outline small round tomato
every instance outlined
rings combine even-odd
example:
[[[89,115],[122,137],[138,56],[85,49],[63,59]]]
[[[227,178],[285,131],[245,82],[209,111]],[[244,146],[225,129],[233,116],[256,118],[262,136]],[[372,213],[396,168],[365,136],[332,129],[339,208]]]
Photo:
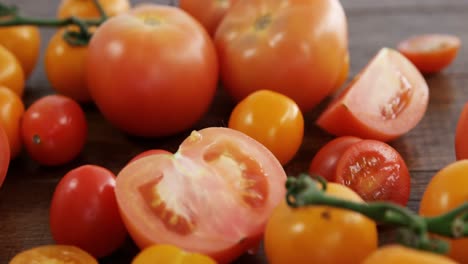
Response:
[[[343,67],[343,59],[348,52],[348,43],[347,20],[341,3],[337,0],[303,0],[301,1],[240,1],[233,5],[220,24],[215,36],[215,44],[218,51],[221,68],[221,74],[223,86],[235,101],[240,101],[253,92],[263,88],[282,93],[295,101],[303,112],[309,111],[333,91]]]
[[[443,168],[432,177],[424,192],[420,205],[419,213],[424,216],[428,216],[428,217],[441,215],[467,202],[468,192],[468,188],[465,187],[468,185],[468,160],[461,160],[450,164]],[[449,240],[450,244],[450,251],[448,255],[452,258],[461,263],[468,263],[468,238]]]
[[[361,264],[394,264],[398,263],[411,264],[456,264],[456,262],[446,257],[439,255],[441,254],[432,253],[428,251],[417,250],[399,245],[386,245],[371,253]]]
[[[184,10],[197,19],[205,28],[211,36],[215,36],[214,35],[219,24],[229,9],[234,5],[237,0],[200,0],[196,1],[190,0],[179,0],[179,4],[180,8]]]
[[[322,113],[316,122],[319,127],[336,136],[354,136],[366,139],[372,139],[384,141],[389,141],[399,137],[413,129],[420,121],[426,112],[429,99],[429,88],[424,78],[411,62],[398,52],[387,48],[382,48],[370,62]]]
[[[59,95],[49,95],[35,101],[25,112],[21,124],[21,134],[25,147],[31,158],[43,165],[47,165],[51,166],[64,164],[74,159],[83,149],[87,136],[87,122],[83,111],[77,102],[67,97]]]
[[[60,181],[56,187],[50,206],[50,227],[52,236],[57,243],[78,246],[96,257],[101,257],[109,255],[121,246],[126,238],[127,232],[120,216],[115,196],[115,175],[107,169],[98,166],[90,165],[85,165],[74,169],[67,173]]]
[[[410,192],[410,177],[408,169],[405,162],[399,153],[391,146],[383,142],[372,140],[362,140],[351,145],[344,151],[336,165],[336,177],[335,181],[349,187],[355,191],[366,201],[390,201],[405,206],[409,200]]]
[[[87,50],[87,46],[73,46],[67,43],[63,38],[64,30],[59,30],[50,40],[45,53],[45,70],[49,81],[52,87],[59,93],[69,97],[79,102],[87,102],[92,100],[87,87],[85,71],[85,66]]]
[[[468,159],[468,136],[467,138],[468,132],[468,101],[464,106],[458,120],[456,129],[455,140],[455,149],[456,159],[459,160],[464,159]]]
[[[14,92],[21,98],[24,92],[25,82],[24,72],[19,62],[15,56],[7,49],[0,44],[0,86],[4,86],[10,89]]]
[[[62,0],[58,8],[57,15],[58,18],[65,18],[73,16],[84,18],[95,18],[100,17],[99,12],[95,5],[94,0]],[[130,4],[129,0],[99,0],[99,2],[108,16],[114,16],[125,12],[130,9]]]
[[[187,251],[208,255],[220,263],[228,263],[260,243],[267,220],[272,211],[284,197],[286,176],[284,169],[272,153],[260,143],[242,133],[232,129],[220,127],[213,127],[193,132],[181,144],[177,152],[172,155],[151,155],[129,163],[117,176],[116,192],[117,200],[124,222],[132,238],[141,249],[154,244],[171,244]]]
[[[33,263],[44,264],[46,263],[63,264],[71,263],[76,264],[98,264],[97,260],[92,256],[78,247],[66,245],[43,245],[26,250],[19,253],[10,260],[9,264],[29,264]]]
[[[197,21],[179,8],[152,4],[146,4],[135,8],[129,13],[109,19],[97,29],[88,47],[87,66],[87,77],[89,90],[94,101],[106,119],[122,130],[132,135],[150,137],[165,136],[181,132],[191,127],[207,112],[216,92],[218,77],[218,63],[215,49],[209,36]]]
[[[258,141],[264,145],[275,155],[283,166],[292,159],[300,148],[303,139],[304,129],[304,119],[301,111],[295,102],[291,99],[279,93],[267,90],[260,90],[253,93],[238,103],[231,113],[229,120],[228,127],[242,132]]]
[[[348,136],[344,136],[333,139],[320,148],[313,158],[309,167],[309,173],[312,175],[318,175],[325,178],[328,181],[335,181],[337,172],[336,170],[337,164],[343,153],[353,144],[362,140],[362,139],[356,137]]]
[[[7,136],[1,124],[0,127],[0,187],[2,186],[8,170],[10,159],[10,150]]]
[[[168,151],[160,149],[150,149],[152,150],[148,150],[141,153],[132,158],[129,162],[130,163],[134,161],[142,158],[147,156],[159,154],[167,154],[172,155],[172,153]]]
[[[154,245],[145,249],[138,254],[133,260],[131,264],[153,264],[157,263],[172,264],[217,264],[214,260],[207,256],[200,254],[187,252],[179,248],[172,245]]]
[[[0,85],[0,123],[3,127],[8,139],[10,150],[10,158],[13,159],[17,157],[21,151],[23,145],[21,137],[20,128],[21,122],[25,109],[24,105],[20,97],[15,93],[9,89],[5,88]]]
[[[41,36],[40,35],[39,28],[36,26],[13,26],[9,27],[0,27],[0,45],[2,45],[6,48],[17,58],[20,63],[22,67],[25,79],[28,78],[35,67],[39,57]]]
[[[411,61],[422,73],[429,74],[438,72],[449,66],[453,62],[457,55],[462,41],[456,36],[444,34],[426,34],[424,35],[419,35],[408,38],[399,43],[397,49]]]
[[[284,199],[282,203],[275,209],[266,226],[264,243],[266,256],[270,264],[301,263],[358,264],[378,247],[378,237],[376,223],[361,214],[347,210],[323,206],[308,206],[301,208],[295,208],[289,207]],[[359,195],[347,187],[336,183],[328,183],[326,193],[332,196],[357,202],[363,202]]]

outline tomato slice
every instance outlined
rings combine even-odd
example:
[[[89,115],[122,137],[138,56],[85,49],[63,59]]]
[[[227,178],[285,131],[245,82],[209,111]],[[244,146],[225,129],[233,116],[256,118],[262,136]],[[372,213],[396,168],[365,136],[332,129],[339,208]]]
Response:
[[[1,187],[6,176],[8,170],[10,159],[10,149],[7,136],[2,126],[0,124],[0,187]]]
[[[260,242],[266,223],[273,209],[284,198],[286,175],[281,165],[272,153],[257,141],[240,132],[228,128],[215,127],[193,132],[180,146],[174,155],[150,155],[130,163],[117,175],[116,195],[121,214],[129,232],[140,249],[155,244],[171,244],[191,252],[201,253],[210,256],[220,263],[229,262]]]
[[[456,130],[455,141],[455,145],[456,159],[459,160],[464,159],[468,159],[468,136],[467,138],[468,132],[468,101],[464,106],[458,120]]]
[[[187,252],[179,248],[172,245],[166,245],[162,244],[160,245],[155,245],[148,247],[137,255],[132,262],[132,264],[152,264],[156,263],[173,264],[217,264],[214,260],[207,256],[200,254]]]
[[[404,55],[423,73],[427,74],[439,72],[450,65],[456,57],[461,44],[461,40],[457,36],[445,34],[425,34],[423,35],[416,35],[402,41],[398,44],[397,49]]]
[[[129,162],[129,163],[139,159],[150,155],[161,154],[172,154],[171,152],[161,149],[151,149],[140,153],[132,158]]]
[[[397,138],[408,132],[418,124],[426,112],[429,98],[429,91],[427,83],[419,71],[415,68],[413,64],[397,51],[387,48],[383,48],[378,53],[351,83],[325,110],[316,121],[317,125],[326,131],[337,136],[343,136],[348,135],[368,139],[387,141]]]
[[[336,182],[346,185],[355,191],[366,201],[388,201],[397,203],[405,206],[409,200],[410,190],[410,178],[408,169],[403,159],[395,149],[386,143],[374,140],[362,140],[350,146],[342,155],[337,164]]]
[[[60,245],[45,245],[26,250],[17,254],[8,264],[32,264],[30,263],[43,264],[53,263],[56,264],[98,264],[97,260],[89,254],[79,248],[74,246]]]

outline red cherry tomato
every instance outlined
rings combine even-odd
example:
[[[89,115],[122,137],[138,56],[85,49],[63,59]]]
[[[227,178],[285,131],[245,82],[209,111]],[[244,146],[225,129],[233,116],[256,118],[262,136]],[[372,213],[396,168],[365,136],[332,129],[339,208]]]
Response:
[[[459,160],[464,159],[468,159],[468,101],[464,106],[457,123],[455,139],[455,145],[456,159]]]
[[[21,129],[22,138],[26,149],[30,156],[40,164],[53,166],[63,164],[68,162],[75,158],[83,149],[87,135],[87,123],[84,113],[78,103],[67,97],[59,95],[50,95],[39,99],[30,106],[26,111],[22,120]]]
[[[228,263],[259,243],[262,237],[266,223],[274,208],[285,198],[286,173],[274,155],[263,145],[242,133],[228,128],[217,127],[194,131],[180,146],[174,155],[153,155],[145,157],[128,164],[117,176],[116,194],[119,207],[126,227],[133,239],[141,249],[154,244],[170,244],[190,252],[205,254],[213,258],[220,263]]]
[[[148,150],[141,153],[132,158],[129,162],[130,163],[134,161],[142,158],[147,156],[159,154],[173,154],[170,152],[165,150],[159,149],[150,149],[152,150]]]
[[[429,91],[427,83],[419,71],[415,68],[413,64],[397,51],[383,47],[371,61],[351,83],[327,108],[318,118],[317,125],[326,131],[337,136],[343,136],[347,135],[359,137],[365,139],[372,139],[387,141],[397,138],[408,132],[416,126],[425,114],[429,99]]]
[[[126,237],[126,230],[119,214],[115,196],[115,175],[107,169],[92,165],[85,165],[70,171],[61,179],[54,192],[50,209],[50,227],[52,235],[55,241],[60,244],[74,245],[90,253],[96,257],[102,257],[110,254],[122,245]]]
[[[10,149],[7,136],[4,130],[0,124],[0,187],[2,186],[8,170],[10,159]]]
[[[410,177],[408,169],[403,159],[397,151],[392,147],[384,142],[372,140],[362,140],[353,144],[346,149],[341,156],[336,166],[336,182],[340,183],[349,187],[355,191],[366,201],[390,201],[405,206],[409,200],[410,190]]]

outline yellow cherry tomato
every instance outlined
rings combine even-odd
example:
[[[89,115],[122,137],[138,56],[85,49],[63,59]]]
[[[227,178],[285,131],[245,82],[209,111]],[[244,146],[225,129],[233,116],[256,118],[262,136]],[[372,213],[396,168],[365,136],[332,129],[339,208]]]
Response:
[[[154,264],[158,263],[171,264],[217,264],[214,260],[207,256],[201,254],[188,252],[184,251],[179,248],[172,245],[165,245],[156,245],[148,247],[141,252],[133,259],[132,264]]]
[[[57,245],[45,245],[26,250],[17,254],[8,264],[75,264],[98,264],[97,260],[89,254],[75,246]]]
[[[25,111],[25,108],[23,103],[19,96],[9,89],[0,85],[0,125],[2,125],[7,136],[10,148],[10,159],[14,159],[20,152],[22,148],[22,142],[20,132],[20,126],[22,117]]]
[[[93,0],[62,0],[59,6],[57,13],[57,18],[65,18],[73,16],[84,18],[96,18],[100,17],[99,11],[97,9]],[[101,0],[99,1],[108,16],[114,16],[127,11],[130,9],[130,4],[129,0]]]
[[[375,251],[366,258],[362,263],[363,264],[426,264],[455,264],[458,263],[444,256],[438,254],[414,249],[405,247],[400,245],[388,245],[382,247]]]
[[[4,46],[0,45],[0,86],[4,86],[10,89],[14,92],[19,96],[22,97],[24,90],[25,83],[24,74],[23,70],[19,62],[13,54],[7,49]]]

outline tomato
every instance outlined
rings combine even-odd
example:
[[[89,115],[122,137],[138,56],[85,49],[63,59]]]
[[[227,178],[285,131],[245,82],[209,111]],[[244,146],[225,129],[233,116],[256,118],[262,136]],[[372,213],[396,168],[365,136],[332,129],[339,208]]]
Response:
[[[337,172],[336,170],[337,164],[343,153],[345,151],[353,144],[362,140],[362,139],[356,137],[348,136],[344,136],[333,139],[320,148],[313,158],[309,167],[309,173],[312,175],[318,175],[325,178],[328,181],[335,181]]]
[[[39,28],[36,26],[13,26],[9,27],[0,27],[0,45],[2,45],[10,51],[17,59],[20,63],[22,67],[25,80],[29,77],[31,73],[34,69],[38,60],[40,51],[40,44],[41,38]]]
[[[398,44],[397,49],[404,55],[423,73],[427,74],[439,72],[450,65],[456,57],[462,41],[456,36],[444,34],[426,34],[424,35],[416,35],[402,41]]]
[[[181,132],[193,126],[207,111],[213,99],[217,88],[218,68],[216,52],[210,37],[196,20],[176,7],[151,4],[147,4],[134,8],[130,13],[109,19],[97,29],[88,47],[87,76],[90,93],[102,114],[115,126],[130,134],[147,137],[165,136]]]
[[[468,137],[466,136],[468,133],[468,101],[464,106],[459,117],[457,124],[455,138],[455,146],[456,158],[457,160],[464,159],[468,159]]]
[[[55,241],[60,244],[66,244],[78,246],[96,257],[101,257],[109,255],[123,244],[127,234],[125,227],[120,216],[115,196],[115,175],[107,169],[93,165],[84,165],[69,171],[60,181],[56,187],[50,206],[50,225],[51,233]]]
[[[349,52],[344,58],[342,69],[336,82],[333,90],[332,91],[333,93],[339,90],[344,84],[346,82],[349,75],[350,65],[350,59]]]
[[[346,264],[359,263],[378,247],[378,237],[376,223],[361,214],[347,210],[324,206],[310,206],[299,208],[289,207],[284,199],[282,203],[275,209],[266,226],[264,243],[266,256],[270,264],[299,263],[313,263]],[[358,202],[363,202],[358,194],[347,187],[336,183],[328,183],[327,194],[340,198]]]
[[[44,245],[28,249],[17,254],[8,264],[27,264],[36,263],[41,264],[46,263],[63,264],[67,264],[71,263],[76,264],[98,264],[97,260],[86,252],[79,248],[74,246],[64,245]]]
[[[280,163],[270,151],[257,141],[234,129],[219,127],[211,127],[198,131],[194,131],[181,144],[177,152],[172,155],[150,155],[130,163],[117,175],[116,194],[118,204],[126,227],[133,239],[141,249],[154,244],[170,244],[190,252],[200,253],[211,257],[219,263],[229,263],[251,248],[257,246],[261,239],[267,221],[272,211],[285,196],[285,188],[286,174]]]
[[[333,91],[343,66],[343,59],[348,51],[347,22],[343,8],[338,0],[311,0],[289,1],[263,0],[240,0],[229,10],[219,26],[215,36],[215,42],[218,52],[220,61],[223,86],[236,101],[240,101],[254,91],[261,89],[267,89],[279,92],[293,99],[304,112],[311,109]]]
[[[67,97],[59,95],[48,95],[37,100],[27,109],[21,123],[21,134],[25,147],[31,158],[41,164],[50,166],[61,165],[71,161],[79,155],[83,148],[87,137],[87,123],[85,115],[78,103]]]
[[[468,183],[468,160],[461,160],[452,163],[443,168],[432,177],[426,188],[420,203],[419,213],[424,216],[437,216],[445,213],[459,206],[467,201],[468,194],[468,190],[466,187]],[[449,240],[450,244],[450,251],[448,255],[452,258],[461,263],[468,263],[468,254],[467,250],[468,244],[468,238],[461,238],[463,239]]]
[[[264,145],[275,155],[283,166],[292,159],[300,148],[303,139],[304,129],[304,119],[301,111],[295,102],[291,99],[277,92],[266,90],[260,90],[253,93],[241,101],[233,110],[229,119],[228,127],[242,132],[252,137]]]
[[[129,162],[130,163],[134,161],[142,158],[147,156],[159,154],[167,154],[172,155],[172,153],[168,151],[160,149],[152,149],[150,150],[149,150],[142,152],[131,159]]]
[[[410,248],[399,245],[394,245],[393,244],[389,245],[383,246],[368,256],[361,264],[392,264],[396,263],[413,264],[456,264],[456,262],[448,258],[435,253]]]
[[[94,0],[62,0],[58,8],[57,15],[58,18],[66,18],[71,16],[75,16],[83,18],[94,18],[101,17],[95,5]],[[114,16],[125,12],[130,9],[130,4],[129,0],[99,0],[100,3],[108,16]]]
[[[0,187],[1,187],[7,174],[8,168],[9,168],[10,156],[10,150],[7,136],[2,126],[0,124]]]
[[[397,51],[387,48],[383,48],[341,93],[330,104],[319,117],[316,124],[326,131],[337,136],[349,135],[367,139],[374,139],[384,141],[390,141],[407,133],[417,125],[426,112],[429,99],[429,90],[426,81],[413,64]]]
[[[198,20],[205,28],[211,36],[215,36],[214,35],[219,24],[222,20],[227,12],[238,0],[204,0],[200,1],[186,0],[179,0],[179,7],[187,12]]]
[[[0,46],[0,86],[4,86],[10,89],[14,92],[19,96],[22,97],[24,90],[25,82],[24,73],[19,61],[16,58],[11,52],[1,45]]]
[[[20,97],[15,93],[11,90],[4,87],[0,85],[0,125],[2,125],[8,139],[10,150],[10,159],[16,158],[20,154],[23,145],[20,132],[20,128],[21,120],[23,116],[25,109],[24,105]]]
[[[45,53],[45,70],[49,81],[52,87],[59,93],[69,97],[79,102],[88,102],[92,100],[87,87],[85,71],[85,66],[87,50],[87,46],[72,46],[65,41],[63,37],[64,31],[60,29],[50,40]]]
[[[155,245],[147,248],[141,252],[133,259],[132,264],[152,264],[156,263],[173,264],[216,264],[216,262],[209,257],[201,254],[186,252],[172,245]]]

